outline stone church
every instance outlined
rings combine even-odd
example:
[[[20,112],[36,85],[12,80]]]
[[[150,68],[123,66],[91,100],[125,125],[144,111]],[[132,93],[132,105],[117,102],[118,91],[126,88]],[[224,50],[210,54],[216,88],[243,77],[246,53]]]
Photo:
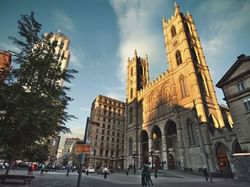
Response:
[[[168,62],[168,69],[153,81],[149,81],[148,57],[143,58],[138,56],[136,50],[133,57],[128,59],[127,70],[126,97],[127,106],[125,138],[126,142],[125,153],[125,166],[133,168],[141,168],[143,164],[148,164],[159,169],[174,169],[194,171],[198,172],[200,168],[205,168],[214,173],[218,173],[222,168],[227,169],[228,173],[232,172],[231,155],[236,152],[240,152],[240,145],[237,139],[237,135],[234,131],[232,118],[227,108],[219,105],[216,97],[214,85],[204,55],[199,37],[192,17],[189,13],[183,14],[180,10],[179,6],[175,4],[174,15],[169,19],[163,18],[162,22],[163,28],[164,40]]]

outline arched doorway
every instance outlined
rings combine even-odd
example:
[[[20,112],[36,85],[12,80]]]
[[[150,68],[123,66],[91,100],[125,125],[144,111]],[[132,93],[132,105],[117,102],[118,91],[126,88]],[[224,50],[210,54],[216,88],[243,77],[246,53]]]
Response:
[[[215,150],[216,154],[216,157],[219,169],[221,174],[222,174],[226,176],[231,176],[232,174],[231,168],[230,165],[227,154],[228,148],[222,143],[218,143],[218,145],[217,145]]]
[[[154,126],[151,132],[152,145],[151,150],[152,151],[154,152],[154,156],[153,160],[152,158],[154,166],[158,169],[161,169],[161,164],[159,163],[161,163],[162,147],[162,134],[160,128],[158,126]]]
[[[149,156],[148,158],[149,152],[148,139],[148,135],[147,131],[143,130],[141,133],[141,161],[142,165],[144,164],[148,164],[149,162]]]
[[[173,121],[170,120],[166,123],[165,128],[166,146],[165,144],[168,155],[168,169],[175,169],[176,167],[176,163],[175,159],[173,155],[175,155],[177,144],[176,146],[177,138],[177,130],[176,125]]]
[[[176,165],[176,163],[173,155],[171,154],[169,154],[168,157],[168,169],[171,170],[175,169],[176,167],[175,163]]]

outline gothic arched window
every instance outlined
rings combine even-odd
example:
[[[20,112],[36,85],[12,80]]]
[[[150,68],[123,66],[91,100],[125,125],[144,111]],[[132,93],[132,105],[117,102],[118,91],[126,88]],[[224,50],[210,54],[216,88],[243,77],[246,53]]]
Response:
[[[178,64],[179,66],[182,62],[181,54],[179,50],[177,50],[175,55],[176,57],[177,66]]]
[[[201,84],[201,92],[206,95],[209,96],[209,94],[210,96],[209,91],[207,83],[207,80],[205,76],[203,74],[199,73],[199,77]]]
[[[132,100],[133,96],[133,88],[131,88],[130,91],[130,97]]]
[[[197,135],[196,131],[194,127],[194,123],[189,119],[187,122],[187,127],[189,142],[190,145],[197,145],[198,143],[197,139]]]
[[[130,73],[132,77],[133,75],[133,67],[131,67],[131,72]]]
[[[133,140],[130,136],[129,141],[129,149],[128,152],[129,150],[129,155],[132,155],[133,147]]]
[[[182,96],[183,98],[188,96],[188,89],[186,81],[186,78],[182,75],[181,74],[180,81],[180,85]]]
[[[133,109],[134,108],[130,107],[129,112],[129,123],[132,123],[133,121]]]
[[[171,34],[173,38],[176,34],[176,30],[174,26],[172,26],[171,29]]]

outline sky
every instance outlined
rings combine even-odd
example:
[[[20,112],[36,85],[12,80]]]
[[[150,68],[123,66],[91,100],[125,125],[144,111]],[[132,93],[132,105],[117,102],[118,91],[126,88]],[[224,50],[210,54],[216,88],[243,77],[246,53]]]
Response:
[[[167,69],[167,61],[162,30],[162,17],[170,18],[173,14],[175,0],[22,0],[1,0],[0,13],[0,49],[5,50],[15,50],[16,46],[8,39],[8,36],[14,36],[18,37],[17,30],[17,22],[22,14],[29,14],[34,10],[36,20],[43,25],[41,35],[47,32],[56,32],[59,30],[67,36],[70,40],[70,51],[71,55],[69,63],[69,68],[78,70],[79,72],[69,86],[72,88],[68,94],[74,99],[70,104],[68,108],[69,113],[75,115],[78,119],[71,120],[66,125],[71,129],[72,133],[62,135],[61,146],[65,137],[76,137],[83,138],[87,115],[88,117],[90,113],[91,103],[97,95],[104,95],[125,101],[126,66],[128,57],[132,57],[135,48],[139,56],[144,57],[147,53],[149,60],[149,65],[150,79],[152,80]],[[195,0],[176,0],[179,5],[182,12],[185,13],[189,11],[193,17],[201,42],[205,57],[214,83],[215,85],[235,61],[240,54],[250,55],[250,0],[205,0],[201,1]],[[221,89],[216,89],[216,93],[218,98],[219,103],[225,104]]]

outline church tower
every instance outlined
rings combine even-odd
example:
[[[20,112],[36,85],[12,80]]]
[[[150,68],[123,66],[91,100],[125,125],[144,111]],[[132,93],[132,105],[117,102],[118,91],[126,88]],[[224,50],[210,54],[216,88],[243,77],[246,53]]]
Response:
[[[135,49],[134,55],[132,59],[128,59],[127,72],[127,79],[126,96],[128,104],[132,102],[136,97],[137,99],[137,91],[138,91],[146,86],[149,82],[148,60],[148,59],[147,55],[144,59],[142,58],[137,56],[137,52]]]
[[[168,65],[169,73],[171,74],[176,85],[176,89],[178,105],[187,108],[195,107],[200,123],[206,123],[216,128],[220,128],[224,127],[224,122],[217,100],[214,87],[204,55],[196,28],[192,16],[188,13],[185,15],[181,12],[179,7],[176,3],[174,14],[171,19],[167,20],[163,17],[163,30],[166,49],[168,60]]]

